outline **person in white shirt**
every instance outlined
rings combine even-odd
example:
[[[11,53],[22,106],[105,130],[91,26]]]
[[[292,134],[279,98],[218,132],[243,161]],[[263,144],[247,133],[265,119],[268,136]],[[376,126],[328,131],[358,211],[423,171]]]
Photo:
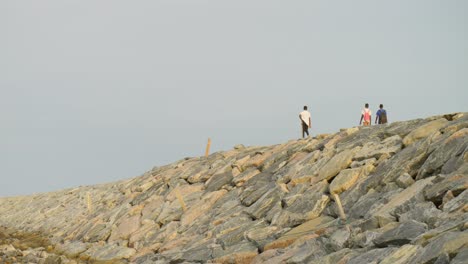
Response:
[[[303,107],[304,111],[303,110],[299,115],[300,121],[301,119],[302,129],[302,133],[304,139],[306,133],[309,137],[309,134],[308,129],[311,128],[311,116],[310,112],[307,111],[307,106],[305,106]]]
[[[369,104],[367,103],[365,104],[365,108],[361,113],[361,117],[359,125],[361,125],[362,121],[364,120],[363,126],[370,126],[371,124],[371,110],[369,108]]]

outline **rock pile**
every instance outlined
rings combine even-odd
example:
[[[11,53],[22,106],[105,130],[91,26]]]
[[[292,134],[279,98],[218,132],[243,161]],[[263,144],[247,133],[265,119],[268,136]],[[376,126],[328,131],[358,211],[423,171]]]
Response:
[[[54,255],[85,262],[136,263],[291,263],[450,263],[455,264],[466,263],[468,256],[468,113],[459,113],[384,125],[344,129],[338,133],[266,147],[246,147],[238,144],[233,150],[215,153],[207,157],[186,158],[170,165],[155,168],[139,177],[114,183],[76,188],[50,193],[0,199],[0,225],[24,232],[38,232],[47,237]],[[1,241],[0,258],[13,250],[8,243]]]

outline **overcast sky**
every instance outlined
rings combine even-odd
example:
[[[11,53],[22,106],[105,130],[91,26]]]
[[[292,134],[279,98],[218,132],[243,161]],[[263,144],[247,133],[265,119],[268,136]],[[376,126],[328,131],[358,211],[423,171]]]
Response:
[[[405,120],[445,113],[468,111],[468,1],[460,0],[324,1],[214,1],[120,1],[116,0],[84,1],[6,1],[0,3],[0,196],[21,195],[113,181],[138,176],[155,166],[165,165],[189,156],[203,156],[208,137],[212,137],[212,152],[231,149],[235,144],[254,145],[269,145],[282,143],[299,137],[301,129],[298,114],[307,104],[312,115],[312,134],[329,133],[358,124],[362,106],[368,101],[374,113],[379,103],[384,103],[390,121]]]

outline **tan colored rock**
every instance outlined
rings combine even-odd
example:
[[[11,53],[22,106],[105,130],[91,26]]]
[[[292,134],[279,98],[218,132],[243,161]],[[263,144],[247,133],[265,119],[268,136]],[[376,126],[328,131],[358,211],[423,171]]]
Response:
[[[342,170],[348,168],[348,166],[352,163],[352,159],[354,155],[359,149],[359,148],[349,150],[345,150],[337,154],[330,159],[319,171],[318,175],[319,175],[317,179],[313,179],[316,181],[321,181],[325,179],[328,180],[335,176]]]
[[[134,216],[126,217],[121,221],[116,230],[113,230],[111,235],[108,241],[112,241],[122,239],[128,239],[131,234],[137,231],[140,227],[140,221],[141,217],[140,215],[136,215]]]
[[[138,249],[140,248],[138,244],[140,241],[144,241],[144,239],[146,236],[146,235],[150,233],[150,231],[158,230],[161,228],[157,224],[153,222],[154,223],[148,223],[144,225],[139,229],[133,233],[131,235],[129,239],[129,246],[133,248]]]
[[[416,182],[408,188],[404,190],[395,196],[386,204],[379,209],[374,215],[379,222],[379,226],[383,226],[393,219],[395,217],[391,215],[397,207],[401,206],[408,202],[415,197],[422,194],[423,190],[428,186],[432,185],[432,181],[437,177],[433,176]]]
[[[204,184],[194,184],[190,185],[186,185],[178,186],[171,191],[166,197],[166,200],[171,202],[178,198],[176,193],[179,192],[183,198],[184,198],[191,194],[196,192],[200,192],[203,190]]]
[[[420,139],[425,138],[444,127],[448,122],[445,118],[441,118],[436,120],[435,120],[425,124],[419,127],[408,134],[403,140],[403,145],[408,146],[417,141]]]
[[[241,172],[244,171],[245,167],[243,166],[247,163],[246,162],[250,160],[251,156],[249,155],[248,155],[244,157],[240,159],[239,159],[235,162],[234,163],[232,166],[234,168],[238,168]]]
[[[255,168],[249,168],[242,173],[234,177],[233,181],[236,186],[243,186],[244,183],[256,175],[262,172]]]
[[[278,239],[266,245],[264,248],[265,251],[270,249],[281,248],[285,248],[293,243],[299,238],[303,236],[312,234],[320,231],[320,229],[324,228],[330,225],[334,218],[326,216],[322,216],[306,222],[305,223],[294,228],[282,236]]]
[[[146,204],[142,211],[142,219],[152,219],[152,220],[156,219],[161,211],[162,207],[164,204],[164,198],[160,196],[155,196],[157,197],[152,198],[152,200]]]
[[[358,168],[354,169],[350,169],[342,170],[335,179],[334,178],[332,182],[330,185],[330,193],[333,194],[339,194],[347,190],[356,183],[362,173],[363,168]]]
[[[224,196],[227,192],[226,190],[218,190],[220,191],[215,191],[207,194],[198,202],[189,208],[183,215],[181,221],[181,225],[183,226],[187,226],[194,222],[198,217],[206,213],[214,204],[217,200]]]
[[[235,253],[219,258],[213,260],[214,263],[225,264],[233,264],[231,263],[240,264],[248,264],[252,263],[253,259],[258,255],[258,251],[252,251],[250,252],[241,252]]]
[[[359,131],[359,127],[353,127],[351,128],[345,129],[346,132],[348,136],[353,134]]]
[[[405,245],[404,245],[388,256],[381,261],[380,264],[404,264],[409,263],[409,262],[416,254],[422,247],[417,245],[413,245],[407,244]]]

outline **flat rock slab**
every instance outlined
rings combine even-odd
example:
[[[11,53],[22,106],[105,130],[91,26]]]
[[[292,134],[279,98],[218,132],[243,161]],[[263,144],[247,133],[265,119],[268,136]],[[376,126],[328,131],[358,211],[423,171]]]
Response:
[[[305,222],[305,223],[294,228],[282,236],[278,239],[265,246],[265,250],[276,248],[282,248],[286,247],[290,245],[299,238],[307,234],[312,234],[320,229],[325,228],[331,224],[334,218],[326,216],[322,216],[315,219]]]
[[[435,177],[431,177],[416,182],[411,186],[393,197],[389,202],[378,209],[378,211],[373,215],[378,219],[380,226],[383,226],[394,218],[393,213],[398,207],[403,206],[410,201],[418,196],[422,195],[423,190],[428,186],[433,185],[432,181],[436,178]]]
[[[361,168],[356,168],[354,169],[350,169],[342,170],[335,178],[330,185],[330,193],[335,194],[339,194],[347,190],[356,183],[362,173],[363,169]]]
[[[124,259],[128,259],[136,253],[135,249],[122,246],[119,246],[115,244],[106,244],[102,246],[95,245],[91,247],[85,252],[80,255],[96,261],[114,261]]]
[[[345,150],[339,153],[329,160],[319,171],[319,175],[316,181],[328,180],[335,176],[342,170],[348,168],[348,167],[352,162],[353,157],[359,148],[357,149]]]
[[[420,139],[428,137],[428,136],[446,126],[448,122],[445,118],[441,118],[430,122],[425,124],[410,132],[403,140],[403,145],[408,146]]]
[[[468,230],[463,232],[449,232],[445,233],[434,239],[425,247],[421,254],[417,254],[419,255],[413,259],[413,263],[427,263],[436,260],[440,255],[445,254],[453,254],[461,250],[460,249],[468,247]]]
[[[399,246],[407,244],[420,235],[427,231],[427,226],[428,225],[411,220],[409,221],[403,222],[397,227],[387,231],[378,237],[373,241],[376,246],[381,247],[395,246]]]
[[[408,245],[404,245],[388,256],[383,259],[380,263],[381,264],[406,264],[411,263],[410,260],[414,258],[418,251],[419,251],[423,248],[422,247],[417,245],[412,245],[406,244]]]

